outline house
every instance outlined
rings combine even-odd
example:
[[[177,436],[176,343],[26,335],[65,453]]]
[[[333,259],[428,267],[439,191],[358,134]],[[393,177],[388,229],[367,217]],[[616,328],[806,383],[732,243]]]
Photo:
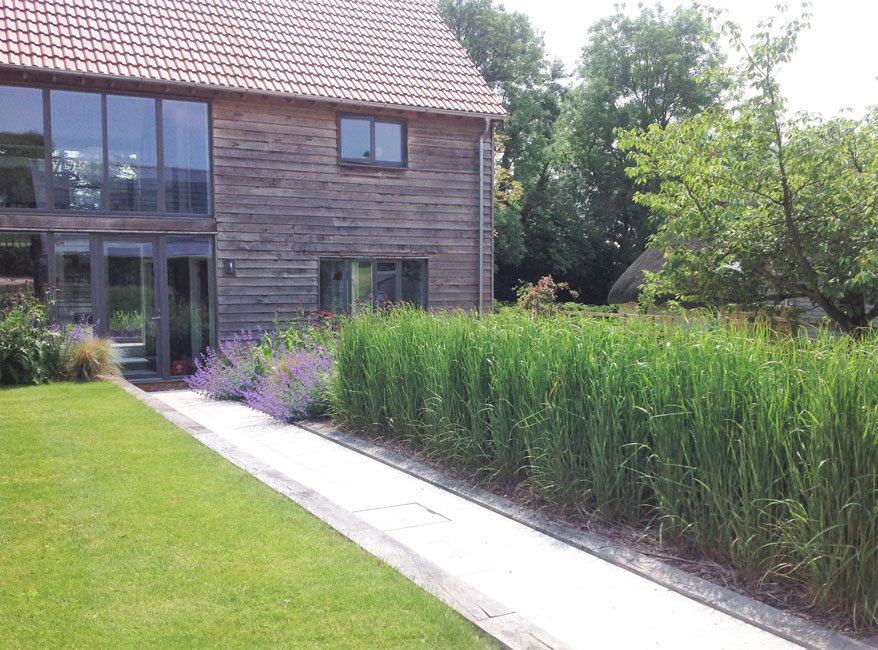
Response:
[[[61,322],[91,321],[122,353],[126,375],[135,380],[167,379],[192,371],[192,359],[210,343],[317,310],[353,310],[374,300],[406,300],[428,308],[490,309],[492,296],[492,133],[504,110],[428,0],[17,0],[0,5],[0,297],[27,280],[57,288],[54,312]]]

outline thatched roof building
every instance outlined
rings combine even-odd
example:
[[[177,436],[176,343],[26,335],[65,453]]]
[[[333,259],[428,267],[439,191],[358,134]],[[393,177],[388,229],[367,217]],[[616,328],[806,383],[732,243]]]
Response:
[[[656,248],[647,248],[625,271],[616,281],[610,290],[607,300],[609,304],[637,303],[640,293],[640,288],[644,281],[644,270],[652,272],[659,272],[664,262],[664,250]]]

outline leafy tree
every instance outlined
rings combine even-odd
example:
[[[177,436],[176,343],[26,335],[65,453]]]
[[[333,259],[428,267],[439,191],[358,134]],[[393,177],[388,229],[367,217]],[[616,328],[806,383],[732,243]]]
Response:
[[[633,203],[634,183],[626,173],[625,155],[618,147],[616,129],[646,128],[652,124],[663,129],[676,120],[685,119],[716,103],[724,92],[723,80],[707,77],[707,72],[723,62],[710,16],[694,7],[667,14],[659,5],[654,8],[642,7],[638,16],[627,16],[620,10],[590,27],[591,42],[584,48],[578,75],[581,83],[565,98],[556,126],[549,174],[560,188],[564,200],[550,217],[560,225],[555,231],[556,241],[546,242],[546,248],[567,248],[572,254],[561,266],[544,266],[541,272],[551,271],[582,290],[586,302],[603,302],[612,283],[643,250],[652,231],[646,207]],[[547,251],[532,247],[524,264],[534,267],[551,258]]]
[[[516,269],[528,248],[524,227],[537,185],[546,168],[553,125],[559,113],[559,99],[564,92],[559,80],[564,76],[561,64],[548,58],[541,35],[535,31],[525,14],[505,12],[502,5],[495,6],[492,0],[438,0],[436,8],[491,87],[501,99],[510,117],[498,133],[502,145],[496,156],[495,172],[501,196],[507,196],[505,189],[513,186],[521,188],[513,200],[495,204],[496,256],[498,267]],[[500,293],[510,297],[513,284],[500,287]]]
[[[807,296],[846,332],[861,334],[871,329],[870,321],[878,315],[878,109],[859,121],[842,118],[827,120],[805,113],[788,117],[776,78],[777,71],[795,52],[797,35],[808,25],[808,13],[783,25],[775,37],[774,19],[765,22],[749,47],[744,46],[738,27],[726,26],[734,42],[745,55],[741,68],[727,72],[736,88],[741,89],[731,110],[712,108],[677,123],[621,133],[621,146],[631,151],[632,177],[645,188],[634,199],[653,212],[659,225],[652,243],[666,250],[665,267],[649,280],[651,292],[676,294],[681,299],[714,304],[729,302],[752,304],[794,296]]]

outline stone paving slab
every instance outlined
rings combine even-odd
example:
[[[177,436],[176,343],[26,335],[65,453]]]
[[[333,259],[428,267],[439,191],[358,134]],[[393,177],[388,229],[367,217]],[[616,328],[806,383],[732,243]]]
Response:
[[[390,540],[411,554],[407,561],[397,561],[375,552],[414,581],[443,598],[412,575],[420,572],[407,564],[422,562],[451,586],[447,589],[486,598],[480,614],[458,610],[511,648],[616,648],[783,649],[801,647],[852,648],[865,646],[834,633],[825,634],[826,642],[797,644],[652,581],[491,509],[300,427],[282,424],[236,403],[210,401],[187,391],[150,394],[216,437],[211,446],[235,463],[236,454],[258,461],[264,473],[299,485],[296,501],[308,507],[301,497],[306,493],[330,504],[359,525],[352,526],[359,536],[365,529]],[[345,530],[340,531],[373,553],[372,549]]]

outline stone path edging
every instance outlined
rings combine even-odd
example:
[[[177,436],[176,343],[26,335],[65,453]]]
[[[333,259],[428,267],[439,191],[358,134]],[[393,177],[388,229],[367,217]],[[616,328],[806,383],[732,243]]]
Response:
[[[342,432],[321,422],[298,422],[297,426],[356,451],[475,503],[565,543],[717,610],[811,650],[873,650],[878,646],[859,641],[695,576],[644,554],[595,535],[558,524],[542,514],[522,507],[502,497],[462,481],[448,477],[437,470],[363,439]]]
[[[251,455],[159,400],[122,379],[115,378],[110,379],[126,392],[142,402],[228,461],[251,474],[258,480],[304,508],[344,536],[397,570],[410,580],[449,606],[508,650],[568,650],[568,646],[507,608],[410,550],[402,544],[343,509],[313,490],[295,481]]]

